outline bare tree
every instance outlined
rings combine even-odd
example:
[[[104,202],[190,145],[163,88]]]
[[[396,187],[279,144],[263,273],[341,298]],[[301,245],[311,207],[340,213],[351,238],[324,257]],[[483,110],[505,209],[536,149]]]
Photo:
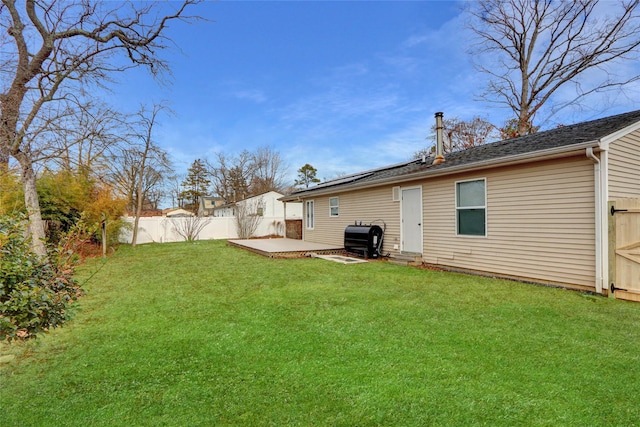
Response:
[[[247,150],[243,150],[238,156],[228,156],[222,153],[217,153],[217,163],[211,166],[211,175],[214,192],[228,202],[232,202],[244,199],[250,195],[249,185],[254,175],[254,165],[252,155]]]
[[[18,3],[14,0],[2,0],[0,11],[0,30],[10,37],[0,39],[3,54],[7,59],[2,64],[0,84],[0,167],[7,168],[9,155],[15,158],[20,167],[34,252],[45,257],[44,230],[35,183],[34,158],[29,145],[40,137],[32,127],[38,123],[55,123],[55,114],[77,103],[90,86],[101,85],[114,73],[138,66],[146,66],[155,75],[168,68],[167,63],[158,57],[158,52],[168,46],[164,33],[170,20],[183,19],[186,8],[196,0],[187,0],[179,4],[173,12],[167,15],[161,13],[161,8],[173,7],[171,3],[156,4],[138,3],[118,3],[82,1],[44,1],[28,0]],[[127,64],[114,58],[117,53],[122,53],[131,61]]]
[[[264,208],[262,197],[255,198],[246,200],[236,203],[235,209],[236,211],[236,226],[239,238],[242,239],[248,239],[254,236],[264,216],[260,212],[260,208]]]
[[[250,185],[250,192],[253,196],[265,193],[269,191],[276,191],[280,192],[284,190],[286,186],[285,184],[287,168],[279,153],[273,149],[265,146],[266,147],[259,147],[256,151],[252,153],[252,161],[253,165],[251,169],[253,173]]]
[[[158,114],[167,108],[161,104],[154,104],[150,110],[147,110],[143,107],[137,114],[139,120],[137,124],[140,131],[137,136],[140,142],[138,151],[139,157],[137,164],[137,172],[135,175],[135,191],[134,195],[135,205],[135,214],[132,241],[132,246],[135,247],[137,242],[137,235],[139,220],[143,206],[143,201],[148,198],[149,194],[153,188],[157,188],[162,182],[163,178],[167,172],[171,172],[171,168],[167,153],[155,144],[153,140],[153,133],[154,127],[157,123]]]
[[[495,126],[486,120],[478,116],[467,121],[457,118],[443,119],[443,128],[444,152],[447,153],[463,150],[484,144],[498,139],[500,134]],[[414,158],[421,158],[423,155],[428,156],[435,152],[435,142],[436,125],[434,124],[431,129],[433,142],[431,146],[419,151],[414,154]]]
[[[135,214],[140,199],[143,209],[157,209],[160,199],[164,196],[165,177],[173,172],[172,165],[167,153],[159,147],[153,144],[148,148],[143,141],[140,145],[127,145],[111,157],[110,166],[110,171],[106,178],[113,186],[118,195],[127,201],[127,211]]]
[[[186,175],[172,174],[167,177],[165,183],[166,191],[171,199],[171,207],[183,208],[183,201],[181,195],[183,190],[182,186],[182,182],[186,179]]]
[[[32,164],[51,169],[61,169],[74,173],[78,172],[89,175],[102,182],[108,169],[109,160],[124,144],[127,125],[125,116],[103,104],[92,100],[79,100],[74,104],[61,102],[55,105],[61,109],[55,110],[53,104],[44,105],[39,116],[32,123],[29,131],[24,138],[24,146],[30,154]]]
[[[171,221],[177,234],[184,238],[186,241],[191,242],[197,240],[201,231],[210,223],[211,219],[209,218],[194,215],[190,216],[171,218]]]
[[[610,3],[606,5],[608,15],[599,14],[598,0],[555,1],[551,0],[484,0],[470,3],[470,11],[474,18],[471,27],[478,37],[477,52],[492,60],[490,64],[478,66],[479,70],[489,75],[491,79],[483,96],[487,100],[508,106],[518,120],[517,135],[524,135],[533,131],[535,115],[560,89],[568,85],[575,85],[575,96],[570,101],[556,105],[550,111],[550,115],[569,105],[574,105],[590,94],[607,90],[621,90],[624,85],[640,79],[639,75],[619,76],[614,73],[614,66],[625,61],[637,60],[640,41],[639,0],[622,0],[616,4]],[[590,79],[581,79],[586,73],[590,73]],[[599,79],[593,80],[595,72],[599,72]]]
[[[126,132],[126,119],[124,115],[104,105],[89,101],[84,105],[77,106],[69,120],[57,122],[49,132],[50,137],[46,138],[46,144],[38,148],[48,155],[36,157],[37,150],[32,145],[31,149],[34,156],[34,161],[51,161],[56,165],[68,171],[82,170],[91,172],[94,177],[102,180],[109,169],[109,160],[123,145]]]
[[[245,149],[237,155],[229,155],[222,153],[218,153],[215,163],[209,164],[214,192],[228,202],[238,201],[256,195],[271,191],[286,192],[287,186],[285,182],[286,178],[287,167],[279,153],[269,146],[258,147],[253,153]]]

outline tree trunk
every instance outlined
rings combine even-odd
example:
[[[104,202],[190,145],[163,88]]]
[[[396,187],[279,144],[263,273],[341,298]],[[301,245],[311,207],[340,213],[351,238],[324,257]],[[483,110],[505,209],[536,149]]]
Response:
[[[529,122],[527,119],[527,114],[523,112],[524,113],[520,113],[520,118],[519,116],[517,130],[518,136],[524,136],[530,133],[530,127]]]
[[[132,247],[136,248],[138,229],[139,219],[141,215],[144,195],[142,189],[143,191],[143,183],[146,163],[146,159],[148,155],[150,144],[150,132],[151,128],[150,126],[148,136],[145,145],[145,149],[143,153],[141,161],[139,174],[137,182],[135,194],[136,194],[136,206],[134,224],[133,234],[132,239]]]
[[[27,210],[29,222],[29,230],[32,241],[31,243],[34,253],[43,258],[47,256],[45,242],[45,234],[44,223],[42,219],[36,187],[36,178],[32,163],[23,153],[19,153],[15,157],[20,165],[21,175],[24,193],[25,205]]]
[[[0,170],[8,170],[9,162],[9,155],[7,154],[5,149],[0,145]]]
[[[132,237],[132,243],[131,241],[132,247],[134,247],[135,248],[137,243],[137,239],[139,220],[139,216],[136,214],[134,218],[133,232]]]

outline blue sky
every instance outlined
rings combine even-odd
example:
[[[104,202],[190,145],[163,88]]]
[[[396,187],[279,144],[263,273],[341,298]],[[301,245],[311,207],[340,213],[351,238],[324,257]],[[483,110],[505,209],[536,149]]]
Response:
[[[162,116],[156,134],[157,142],[171,153],[177,172],[183,173],[196,158],[214,159],[217,152],[233,155],[245,150],[268,146],[279,152],[285,161],[292,182],[298,168],[308,162],[318,170],[318,177],[324,179],[408,160],[418,150],[430,144],[428,139],[435,112],[443,111],[446,117],[469,119],[476,115],[500,125],[509,117],[509,112],[476,100],[487,77],[474,71],[468,51],[471,40],[459,2],[423,1],[221,1],[201,3],[190,11],[209,20],[191,24],[173,23],[167,33],[178,47],[163,56],[171,62],[173,84],[167,87],[158,84],[143,70],[129,72],[110,96],[116,104],[134,112],[141,103],[166,101],[176,114]],[[598,108],[587,111],[567,111],[542,125],[549,128],[558,123],[571,123],[635,109],[632,97],[598,104]]]

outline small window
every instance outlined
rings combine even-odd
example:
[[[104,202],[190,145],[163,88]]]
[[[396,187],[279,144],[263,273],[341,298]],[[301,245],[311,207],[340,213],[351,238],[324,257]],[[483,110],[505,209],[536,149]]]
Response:
[[[460,182],[456,182],[456,209],[457,235],[480,236],[486,236],[486,183],[485,179]]]
[[[308,201],[305,203],[306,225],[306,229],[313,229],[314,227],[314,201]]]
[[[263,216],[264,214],[264,208],[262,207],[258,207],[257,210],[257,216]]]
[[[330,215],[331,217],[335,217],[339,216],[339,198],[337,197],[332,197],[329,202],[330,208]]]

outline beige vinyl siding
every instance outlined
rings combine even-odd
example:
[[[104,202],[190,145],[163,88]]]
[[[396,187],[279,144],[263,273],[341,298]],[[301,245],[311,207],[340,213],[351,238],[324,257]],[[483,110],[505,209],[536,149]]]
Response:
[[[595,272],[594,191],[593,164],[587,159],[578,157],[497,169],[426,181],[423,188],[424,230],[424,260],[428,263],[518,277],[525,279],[593,287]],[[455,221],[455,182],[461,180],[486,178],[487,206],[487,237],[456,236]]]
[[[372,223],[383,226],[382,222],[376,220],[383,220],[386,224],[386,230],[383,240],[383,252],[398,253],[393,248],[393,244],[399,244],[400,234],[399,222],[400,208],[400,203],[392,201],[392,186],[387,186],[378,188],[334,194],[324,197],[309,198],[315,202],[315,226],[313,230],[304,230],[304,241],[343,246],[344,240],[344,231],[347,226],[357,221],[366,224]],[[329,198],[339,196],[339,215],[335,217],[330,217]]]
[[[635,131],[611,143],[609,151],[609,200],[620,198],[636,198],[640,197],[640,131]]]

